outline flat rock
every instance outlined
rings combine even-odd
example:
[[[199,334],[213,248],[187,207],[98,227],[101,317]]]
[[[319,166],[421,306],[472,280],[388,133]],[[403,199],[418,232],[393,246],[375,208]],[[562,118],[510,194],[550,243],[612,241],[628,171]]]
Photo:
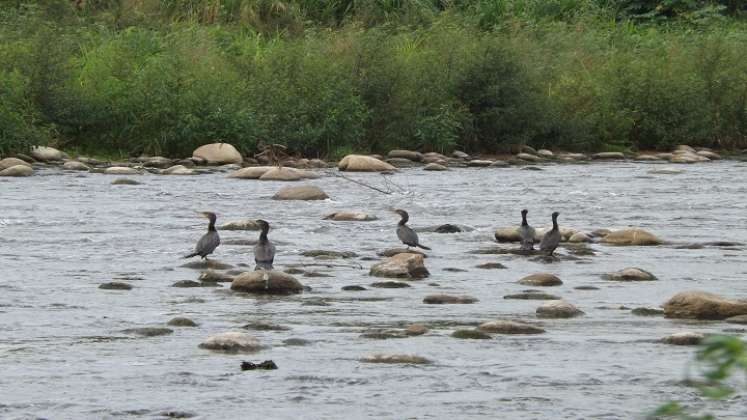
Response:
[[[433,295],[428,295],[423,299],[423,303],[428,304],[471,304],[479,301],[475,298],[470,296],[459,296],[443,294],[437,294]]]
[[[404,278],[421,279],[429,276],[429,273],[424,264],[424,258],[422,255],[413,253],[401,253],[387,258],[371,267],[370,274],[377,277],[398,278]]]
[[[488,262],[490,263],[485,263],[477,265],[476,268],[483,269],[506,269],[508,268],[504,265],[500,263],[494,262]]]
[[[242,328],[251,330],[260,331],[289,331],[291,328],[276,324],[260,321],[255,321],[244,325]]]
[[[747,315],[740,315],[731,317],[725,319],[725,321],[729,323],[747,325]]]
[[[201,270],[207,269],[222,270],[227,270],[233,268],[232,264],[223,263],[217,260],[205,259],[201,260],[197,260],[186,263],[181,266],[182,267]]]
[[[663,305],[666,318],[702,319],[705,320],[720,320],[740,315],[747,315],[747,301],[730,300],[714,294],[700,291],[687,291],[676,294]]]
[[[664,316],[664,309],[655,308],[643,307],[638,307],[640,308],[635,308],[631,310],[631,314],[638,316]]]
[[[200,274],[198,280],[202,282],[233,282],[234,276],[216,271],[212,270],[207,270]]]
[[[564,283],[556,276],[550,273],[536,273],[530,275],[523,278],[518,281],[519,284],[534,286],[558,286]]]
[[[554,153],[552,151],[545,149],[539,149],[535,154],[543,158],[552,158],[554,157]]]
[[[494,161],[486,160],[482,160],[476,159],[474,160],[470,160],[467,162],[467,166],[470,167],[486,167],[490,166],[493,162]]]
[[[342,171],[378,172],[387,172],[396,170],[396,168],[390,164],[370,156],[350,154],[344,157],[338,164],[338,169]]]
[[[544,329],[533,325],[521,322],[504,320],[497,320],[483,323],[478,326],[478,330],[489,333],[510,334],[540,334],[545,332]]]
[[[134,287],[133,286],[127,283],[119,282],[106,282],[108,283],[103,283],[99,285],[98,289],[111,290],[130,290]]]
[[[371,287],[380,288],[407,288],[411,287],[410,284],[404,282],[396,281],[386,281],[382,282],[376,282],[371,284]]]
[[[521,293],[505,295],[503,299],[511,299],[534,300],[561,300],[561,297],[555,295],[539,292],[535,292],[522,292]]]
[[[162,327],[141,327],[139,328],[134,328],[123,330],[123,332],[127,334],[131,334],[148,337],[152,337],[165,335],[172,334],[173,330],[168,328]]]
[[[459,329],[455,331],[451,334],[452,337],[462,339],[489,339],[493,338],[490,335],[478,330]]]
[[[0,176],[7,177],[25,177],[33,175],[34,170],[30,167],[25,165],[16,165],[7,168],[0,171]]]
[[[705,336],[701,333],[693,332],[687,332],[680,332],[672,334],[661,339],[662,342],[666,344],[677,345],[697,345],[701,343]]]
[[[248,353],[255,352],[261,349],[259,342],[255,337],[243,332],[232,331],[218,334],[209,337],[199,345],[200,348],[228,353],[237,353],[244,352]]]
[[[421,324],[412,324],[407,327],[404,332],[406,336],[417,336],[426,334],[429,330],[428,329],[425,325]]]
[[[138,170],[133,168],[120,166],[114,166],[105,169],[104,172],[105,174],[116,175],[137,175],[141,173]]]
[[[331,259],[344,258],[342,259],[354,258],[358,256],[356,253],[348,251],[319,250],[309,250],[301,253],[302,256],[316,258]]]
[[[583,232],[577,232],[575,233],[569,237],[568,242],[575,243],[587,243],[592,242],[592,240],[590,236]]]
[[[276,200],[324,200],[330,197],[318,187],[311,185],[304,185],[302,186],[292,186],[286,187],[277,192],[272,198]]]
[[[685,172],[684,170],[672,168],[660,168],[656,169],[650,170],[646,173],[651,174],[659,174],[672,175],[681,174]]]
[[[336,212],[328,215],[324,217],[324,220],[343,221],[370,221],[377,220],[376,216],[371,215],[361,212],[355,212],[344,211],[340,212]]]
[[[346,291],[363,291],[368,290],[364,287],[359,285],[348,285],[342,287],[341,290]]]
[[[582,315],[585,313],[573,305],[563,300],[553,300],[551,301],[547,301],[535,310],[538,318],[570,318]]]
[[[663,243],[662,240],[649,232],[639,228],[628,228],[624,229],[613,231],[608,234],[601,239],[601,243],[616,245],[639,246],[659,245]]]
[[[419,356],[411,354],[372,354],[364,357],[359,361],[366,363],[374,363],[397,364],[430,364],[431,362],[429,359]]]
[[[181,280],[172,284],[172,287],[184,288],[197,287],[215,287],[218,285],[215,283],[208,283],[191,280]]]
[[[227,143],[214,143],[201,146],[194,150],[192,157],[201,159],[211,165],[234,164],[240,164],[243,162],[243,158],[236,148],[232,145]]]
[[[270,270],[272,271],[259,270],[261,271],[246,272],[236,277],[232,282],[231,289],[235,291],[257,294],[269,294],[284,295],[302,293],[303,287],[300,282],[290,275],[280,271]]]
[[[510,166],[509,162],[502,160],[494,160],[490,165],[491,168],[505,168]]]
[[[603,278],[607,280],[618,281],[652,281],[658,279],[653,274],[640,268],[630,267],[619,271],[607,273],[603,275]]]

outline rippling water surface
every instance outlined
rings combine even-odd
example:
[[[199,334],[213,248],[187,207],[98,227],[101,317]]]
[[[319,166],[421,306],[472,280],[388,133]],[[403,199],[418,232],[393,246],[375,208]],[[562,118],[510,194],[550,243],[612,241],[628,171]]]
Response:
[[[444,174],[405,169],[387,179],[377,174],[352,174],[348,176],[396,192],[388,196],[330,175],[311,181],[329,193],[331,200],[316,202],[273,201],[269,198],[286,183],[227,179],[225,172],[189,177],[139,175],[140,186],[112,186],[113,176],[44,169],[26,179],[0,179],[0,418],[153,418],[182,413],[202,418],[428,418],[599,419],[638,418],[670,397],[697,403],[695,391],[680,384],[694,348],[658,344],[652,340],[682,330],[716,333],[735,326],[723,323],[693,323],[632,315],[628,308],[658,306],[677,291],[699,289],[734,297],[747,297],[747,253],[743,246],[678,249],[677,244],[725,240],[746,242],[747,188],[744,162],[722,162],[681,167],[680,175],[652,175],[647,172],[661,165],[630,163],[548,166],[541,172],[517,169],[457,169]],[[298,277],[313,290],[294,297],[258,298],[231,293],[226,282],[222,288],[174,288],[173,282],[197,278],[201,272],[180,266],[206,227],[194,211],[215,210],[221,222],[264,217],[274,225],[270,236],[278,244],[277,269],[299,264],[330,277]],[[518,224],[520,208],[527,207],[532,225],[547,226],[552,210],[560,211],[560,225],[586,230],[638,226],[676,243],[655,247],[613,247],[592,243],[593,255],[547,264],[512,255],[478,255],[468,251],[496,246],[492,241],[494,228]],[[392,206],[408,209],[413,228],[451,223],[469,226],[473,231],[451,234],[421,233],[421,241],[434,248],[426,262],[431,278],[411,282],[412,288],[342,292],[342,286],[375,282],[367,273],[378,251],[398,245]],[[489,340],[462,340],[450,337],[452,330],[495,319],[535,320],[534,311],[541,301],[502,299],[526,288],[515,281],[540,270],[557,274],[565,284],[546,290],[575,304],[587,314],[576,319],[540,321],[548,333],[536,336],[496,336]],[[287,331],[249,331],[268,347],[254,355],[224,355],[197,348],[211,334],[238,329],[255,320],[282,325]],[[123,332],[127,328],[163,325],[174,316],[187,316],[200,324],[197,328],[174,328],[174,334],[143,339]],[[360,338],[361,333],[378,328],[400,328],[416,321],[432,328],[425,336],[383,340]],[[419,366],[360,363],[359,358],[377,352],[418,354],[435,362]],[[633,265],[657,274],[656,282],[620,283],[602,280],[600,274]],[[253,263],[251,246],[221,245],[213,257],[235,266]],[[467,294],[480,299],[471,305],[424,305],[421,299],[432,293]],[[361,210],[380,217],[373,222],[330,222],[321,217],[340,210]],[[355,251],[360,258],[319,261],[299,254],[312,249]],[[724,418],[747,418],[746,406],[738,400],[710,407]],[[240,372],[240,361],[274,359],[280,370]],[[134,285],[131,291],[100,290],[98,284],[120,280]],[[222,231],[222,239],[255,239],[256,232]],[[475,267],[484,262],[502,262],[508,269],[486,270]],[[286,346],[289,337],[309,340],[306,346]],[[599,290],[576,290],[591,285]]]

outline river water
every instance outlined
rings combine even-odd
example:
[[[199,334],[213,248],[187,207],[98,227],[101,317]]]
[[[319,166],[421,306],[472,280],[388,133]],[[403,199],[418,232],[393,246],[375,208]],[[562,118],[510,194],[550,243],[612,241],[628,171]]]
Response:
[[[658,306],[678,291],[699,289],[735,298],[747,297],[747,253],[743,246],[684,248],[676,244],[726,240],[747,243],[745,163],[726,161],[679,167],[684,174],[648,174],[663,165],[626,162],[547,166],[541,172],[518,169],[455,169],[443,174],[406,169],[391,176],[350,173],[350,177],[393,192],[389,196],[328,174],[311,182],[328,192],[330,200],[311,202],[274,201],[269,198],[287,183],[229,179],[222,172],[190,177],[144,175],[135,177],[142,185],[110,185],[115,176],[41,169],[32,177],[0,180],[0,418],[159,418],[184,414],[200,418],[346,419],[376,418],[637,419],[671,398],[700,406],[696,391],[682,384],[695,348],[656,343],[657,338],[683,330],[713,333],[736,327],[722,322],[687,322],[631,315],[629,308]],[[300,264],[330,277],[297,277],[312,290],[293,297],[258,298],[232,293],[228,287],[171,288],[178,280],[196,280],[200,271],[184,267],[183,259],[206,228],[194,211],[216,211],[219,222],[263,218],[274,226],[269,236],[277,243],[276,269]],[[517,225],[525,206],[533,226],[547,226],[552,211],[560,211],[560,225],[585,230],[637,226],[674,243],[655,247],[618,247],[590,244],[595,254],[548,264],[513,255],[474,254],[470,251],[498,246],[491,240],[496,227]],[[453,234],[421,233],[421,242],[434,248],[425,262],[432,275],[404,289],[371,289],[369,270],[377,251],[397,246],[395,206],[409,210],[413,228],[452,223],[475,229]],[[586,315],[574,319],[536,320],[534,312],[543,301],[502,299],[527,287],[516,283],[522,276],[543,271],[557,274],[565,284],[546,289],[578,306]],[[225,355],[197,348],[211,334],[239,329],[252,321],[287,326],[285,331],[248,331],[267,347],[256,354]],[[495,319],[527,320],[542,325],[548,332],[533,336],[495,336],[487,341],[451,338],[452,330]],[[131,328],[165,325],[174,316],[188,316],[200,325],[195,328],[174,328],[173,334],[142,338],[122,331]],[[374,328],[399,328],[417,322],[430,326],[428,335],[382,340],[360,337]],[[413,353],[434,361],[428,365],[365,364],[359,359],[373,353]],[[621,283],[602,280],[601,274],[631,266],[642,267],[659,277],[655,282]],[[235,266],[253,263],[251,246],[220,245],[213,258]],[[467,294],[480,300],[468,305],[425,305],[421,299],[432,293]],[[741,398],[705,407],[725,418],[747,418],[747,406]],[[330,222],[322,216],[340,210],[361,210],[380,217],[372,222]],[[360,258],[321,261],[299,255],[310,249],[354,251]],[[279,370],[241,372],[240,361],[274,359]],[[98,285],[119,280],[134,285],[131,291],[100,290]],[[254,231],[221,231],[223,240],[257,238]],[[507,269],[489,270],[475,268],[484,262],[501,262]],[[341,291],[342,285],[366,285],[367,291]],[[288,338],[308,340],[307,346],[286,345]],[[577,290],[577,286],[595,286],[599,290]]]

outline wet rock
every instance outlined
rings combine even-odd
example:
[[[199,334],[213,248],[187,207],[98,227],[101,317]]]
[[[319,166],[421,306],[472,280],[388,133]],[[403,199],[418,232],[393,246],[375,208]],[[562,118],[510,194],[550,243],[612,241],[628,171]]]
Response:
[[[354,258],[358,256],[355,252],[345,251],[319,250],[309,250],[301,253],[302,256],[308,257],[328,259],[343,258],[343,259]]]
[[[63,169],[67,170],[82,171],[89,171],[91,168],[87,165],[81,162],[75,161],[68,161],[63,164]]]
[[[114,180],[111,184],[114,185],[140,185],[141,183],[135,180],[130,179],[126,178],[119,178]]]
[[[134,287],[133,286],[127,283],[119,282],[109,282],[101,284],[100,284],[98,288],[100,289],[109,290],[130,290]]]
[[[543,159],[538,156],[534,154],[526,153],[520,153],[516,155],[516,159],[517,158],[524,161],[533,162],[539,162],[543,160]]]
[[[470,304],[474,303],[478,301],[476,298],[468,296],[458,296],[443,294],[437,294],[433,295],[428,295],[423,299],[423,303],[428,304]]]
[[[203,259],[201,260],[197,260],[186,263],[181,266],[186,268],[202,270],[210,269],[217,270],[226,270],[234,268],[232,265],[215,260],[207,259]]]
[[[437,227],[433,230],[437,233],[455,233],[462,232],[462,230],[459,226],[451,224],[444,224]]]
[[[540,334],[545,332],[545,330],[539,327],[530,324],[514,321],[498,320],[483,323],[478,326],[478,330],[488,333],[511,334]]]
[[[678,332],[665,337],[660,340],[665,344],[678,345],[697,345],[701,343],[705,336],[701,333],[693,332]]]
[[[197,287],[213,287],[217,286],[217,283],[212,283],[201,282],[190,280],[182,280],[176,282],[172,284],[172,287],[184,288]]]
[[[298,338],[290,338],[283,340],[283,342],[286,346],[304,346],[310,344],[310,341],[304,339]]]
[[[5,177],[25,177],[33,175],[34,170],[30,167],[25,165],[15,165],[0,171],[0,176]]]
[[[575,243],[587,243],[592,242],[592,240],[590,236],[585,233],[581,232],[577,232],[575,233],[569,237],[568,242]]]
[[[341,290],[346,291],[363,291],[368,290],[364,287],[359,285],[349,285],[347,286],[343,286],[341,289]]]
[[[504,265],[500,263],[495,262],[492,262],[488,263],[484,263],[476,266],[476,268],[483,269],[506,269],[508,268]]]
[[[324,220],[343,221],[370,221],[377,220],[377,217],[361,212],[335,212],[324,217]]]
[[[234,279],[234,277],[230,275],[212,270],[208,270],[202,273],[201,273],[198,279],[199,281],[208,283],[213,282],[232,282]]]
[[[190,412],[182,411],[163,411],[158,414],[158,415],[162,417],[170,418],[179,419],[191,418],[196,416],[196,414]]]
[[[232,331],[217,334],[209,337],[199,345],[200,348],[228,353],[251,352],[255,352],[261,349],[259,342],[256,338],[248,334],[241,332]]]
[[[443,269],[443,271],[450,272],[467,272],[468,270],[463,269],[459,268],[451,267],[447,267]]]
[[[371,284],[372,287],[379,288],[405,288],[412,287],[407,283],[395,281],[386,281],[384,282],[376,282]]]
[[[726,322],[731,323],[738,324],[747,325],[747,315],[740,315],[731,317],[725,319]]]
[[[244,361],[241,364],[241,371],[252,370],[274,370],[278,369],[278,367],[273,360],[266,360],[262,362],[257,364],[252,362]]]
[[[398,364],[430,364],[431,362],[429,359],[419,356],[411,354],[372,354],[364,357],[359,361],[366,363],[375,363]]]
[[[392,150],[386,155],[390,158],[401,158],[416,162],[421,162],[424,157],[422,153],[414,151],[404,150]]]
[[[672,175],[681,174],[685,172],[685,171],[679,169],[669,168],[661,168],[657,169],[654,169],[647,172],[647,173],[652,174],[667,174]]]
[[[428,171],[447,171],[448,167],[445,166],[437,163],[428,163],[427,165],[423,167],[423,170]]]
[[[260,229],[259,225],[257,224],[255,220],[242,220],[240,221],[232,221],[222,225],[219,229],[221,230],[242,231],[246,230],[249,231],[256,231]]]
[[[542,171],[543,169],[537,166],[525,166],[521,168],[521,170],[536,171]]]
[[[23,160],[16,158],[12,157],[8,157],[1,160],[0,161],[0,170],[3,170],[17,165],[26,166],[30,168],[32,167],[31,164],[30,164]]]
[[[510,227],[506,228],[500,228],[496,230],[494,235],[497,242],[519,242],[521,239],[517,227]]]
[[[330,197],[318,187],[311,185],[304,185],[302,186],[294,186],[286,187],[277,192],[272,198],[276,200],[324,200]]]
[[[519,284],[534,286],[558,286],[564,283],[556,276],[552,274],[548,273],[536,273],[530,275],[523,278],[518,281]]]
[[[192,320],[188,318],[184,317],[175,317],[168,321],[167,325],[171,326],[180,327],[195,327],[199,325]]]
[[[644,154],[638,154],[640,155],[636,155],[634,159],[638,161],[658,161],[662,160],[660,157],[652,155]]]
[[[544,303],[536,309],[536,314],[538,318],[570,318],[582,315],[585,313],[573,305],[563,300],[555,300],[553,301],[548,301]]]
[[[369,156],[351,154],[344,157],[338,164],[338,169],[342,171],[380,172],[394,171],[396,168],[390,164]]]
[[[174,333],[172,329],[161,327],[143,327],[139,328],[134,328],[123,330],[124,333],[129,334],[137,335],[147,337],[152,337],[171,334]]]
[[[627,228],[611,232],[602,238],[601,242],[606,244],[619,245],[647,246],[650,245],[659,245],[663,243],[662,240],[649,232],[639,228]]]
[[[408,326],[405,330],[405,335],[410,336],[417,336],[426,334],[429,330],[428,329],[425,325],[419,324],[413,324]]]
[[[592,159],[601,160],[620,160],[625,159],[625,155],[623,153],[619,152],[601,152],[603,153],[598,153],[591,155]]]
[[[312,177],[313,176],[305,171],[292,168],[284,167],[274,167],[264,172],[259,178],[260,180],[285,181],[297,181],[306,178]]]
[[[118,175],[137,175],[141,173],[134,168],[119,166],[114,166],[105,169],[104,172],[105,174]]]
[[[616,272],[607,273],[602,276],[605,280],[620,281],[652,281],[658,279],[653,274],[649,272],[639,268],[630,267]]]
[[[594,237],[603,237],[607,235],[612,232],[611,230],[607,229],[596,229],[591,232],[591,236]]]
[[[196,175],[197,172],[182,165],[175,165],[161,171],[161,174],[166,175],[178,175],[182,176],[187,175]]]
[[[31,156],[35,159],[39,161],[45,162],[54,161],[58,161],[62,160],[64,156],[62,152],[52,147],[40,146],[34,146],[31,150]]]
[[[583,286],[578,286],[573,288],[576,290],[583,290],[588,291],[595,290],[599,290],[599,288],[594,286],[585,285]]]
[[[244,325],[242,328],[245,329],[260,331],[289,331],[290,328],[283,326],[266,322],[260,321],[255,321]]]
[[[491,339],[490,335],[478,330],[459,329],[455,331],[451,334],[452,337],[462,339]]]
[[[421,279],[429,276],[429,272],[424,265],[424,259],[422,255],[413,253],[401,253],[387,258],[371,267],[370,274],[377,277],[398,278],[404,278]]]
[[[643,307],[638,307],[640,308],[635,308],[631,310],[631,314],[638,316],[664,316],[664,309],[655,308]]]
[[[503,299],[512,299],[535,300],[561,300],[561,297],[554,295],[541,292],[536,292],[532,291],[530,292],[526,291],[521,293],[505,295]]]
[[[407,336],[401,331],[389,330],[391,331],[379,330],[372,331],[366,332],[360,335],[361,338],[381,340],[391,339],[406,338]]]
[[[207,144],[199,147],[193,152],[193,158],[201,159],[212,165],[233,164],[239,164],[243,162],[243,158],[236,148],[232,145],[227,143],[215,143],[211,144]]]
[[[486,167],[490,166],[493,162],[489,160],[484,160],[474,159],[476,160],[471,160],[467,162],[467,166],[470,167]]]
[[[741,315],[747,315],[747,301],[730,300],[714,294],[700,291],[688,291],[678,293],[668,300],[663,306],[666,318],[702,319],[707,320],[719,320]]]
[[[228,175],[228,178],[245,179],[258,179],[267,172],[274,168],[270,166],[258,166],[256,167],[248,167],[239,169],[235,171]]]
[[[231,289],[235,291],[258,294],[273,294],[284,295],[302,293],[303,287],[300,282],[290,275],[282,272],[273,270],[269,271],[259,270],[261,271],[248,272],[241,274],[234,279],[231,285]]]
[[[415,254],[423,256],[423,258],[427,258],[427,256],[424,252],[409,248],[394,248],[388,249],[383,251],[377,252],[377,255],[383,257],[392,257],[401,254]]]

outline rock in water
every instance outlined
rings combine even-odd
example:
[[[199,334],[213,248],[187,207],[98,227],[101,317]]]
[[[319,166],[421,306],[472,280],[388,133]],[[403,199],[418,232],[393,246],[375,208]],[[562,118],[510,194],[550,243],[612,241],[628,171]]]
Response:
[[[377,217],[361,212],[335,212],[324,217],[324,220],[343,221],[370,221],[377,220]]]
[[[510,227],[506,228],[501,228],[497,229],[494,235],[497,242],[518,242],[522,239],[519,234],[519,229],[516,227]]]
[[[266,360],[258,364],[251,362],[244,361],[241,365],[241,371],[252,370],[274,370],[278,369],[278,367],[273,360]]]
[[[623,153],[619,152],[603,152],[601,153],[597,153],[592,155],[592,159],[596,159],[617,160],[621,160],[625,159],[625,155]]]
[[[490,339],[491,336],[481,331],[475,330],[460,329],[453,332],[451,336],[455,338],[466,339]]]
[[[602,238],[601,242],[603,243],[615,245],[630,245],[637,246],[658,245],[662,244],[662,240],[650,233],[642,229],[636,228],[628,228],[611,232]]]
[[[33,170],[31,167],[24,165],[15,165],[0,171],[0,176],[13,177],[25,177],[33,175]]]
[[[604,275],[603,274],[603,278],[614,281],[652,281],[658,279],[653,274],[640,268],[631,267],[615,272],[608,273]]]
[[[558,286],[564,283],[556,276],[552,274],[548,273],[536,273],[531,275],[530,275],[523,278],[518,281],[519,284],[534,286]]]
[[[371,267],[370,273],[371,275],[379,277],[394,278],[409,278],[418,279],[428,277],[429,273],[424,264],[424,260],[423,255],[411,253],[401,253],[387,258]]]
[[[64,169],[68,170],[83,171],[89,171],[91,168],[87,165],[81,162],[75,161],[69,161],[64,163],[63,168]]]
[[[225,143],[214,143],[198,147],[193,153],[193,157],[205,160],[209,164],[216,164],[220,165],[225,164],[239,164],[243,162],[243,158],[233,145]]]
[[[259,178],[260,180],[289,181],[297,181],[311,176],[305,171],[292,168],[284,167],[274,167],[264,172]]]
[[[209,338],[199,345],[200,348],[228,353],[251,352],[255,352],[261,349],[259,342],[256,338],[248,334],[241,332],[226,332],[210,336]]]
[[[0,160],[0,170],[3,170],[18,165],[27,166],[31,169],[32,165],[20,159],[12,157],[10,157]]]
[[[356,155],[352,154],[344,157],[338,164],[338,169],[342,171],[380,172],[394,171],[396,168],[390,164],[387,163],[373,157],[361,155]]]
[[[118,166],[114,166],[105,169],[104,172],[105,174],[122,175],[137,175],[141,173],[134,168]]]
[[[270,270],[272,271],[258,270],[260,271],[246,272],[236,277],[231,284],[231,290],[256,294],[271,294],[284,295],[301,293],[304,290],[302,284],[292,276],[280,271]]]
[[[167,325],[171,326],[184,327],[195,327],[199,324],[196,323],[192,320],[188,318],[184,317],[175,317],[168,321]]]
[[[672,334],[661,339],[661,341],[666,344],[677,345],[697,345],[701,343],[705,336],[701,333],[693,332],[686,331],[688,332],[681,332]]]
[[[256,222],[255,220],[243,220],[239,221],[235,221],[229,222],[223,225],[218,229],[222,230],[248,230],[253,231],[260,230],[260,226]]]
[[[110,290],[131,290],[132,288],[131,284],[120,282],[107,282],[109,283],[104,283],[99,285],[99,289]]]
[[[286,187],[277,192],[272,198],[276,200],[324,200],[330,197],[318,187],[311,185],[305,185],[303,186],[296,186]]]
[[[701,319],[706,320],[719,320],[741,315],[747,315],[747,301],[730,300],[714,294],[698,291],[687,291],[676,294],[663,305],[664,313],[667,318]]]
[[[539,327],[529,324],[521,322],[500,320],[481,323],[478,328],[482,332],[505,334],[540,334],[545,332],[545,330]]]
[[[259,166],[257,167],[248,167],[240,169],[228,175],[228,178],[249,179],[258,179],[267,172],[274,168],[270,166]]]
[[[449,169],[445,166],[437,163],[430,163],[423,167],[423,170],[428,171],[446,171]]]
[[[140,185],[141,183],[135,180],[130,179],[126,178],[119,178],[114,180],[111,184],[114,185]]]
[[[554,300],[552,301],[548,301],[544,303],[536,309],[536,315],[540,318],[569,318],[579,316],[584,314],[584,312],[580,310],[573,305],[563,300]]]
[[[475,298],[470,296],[458,296],[442,294],[435,295],[428,295],[423,299],[423,303],[428,304],[470,304],[474,303],[479,300]]]
[[[411,161],[418,162],[422,162],[424,157],[422,153],[414,151],[406,150],[392,150],[386,155],[390,158],[403,158]]]
[[[361,359],[361,362],[370,363],[404,364],[428,364],[432,362],[428,359],[420,356],[409,354],[375,354],[366,356]]]
[[[122,331],[127,334],[131,334],[138,335],[146,337],[152,337],[170,334],[174,333],[172,329],[161,327],[143,327],[139,328],[133,328]]]
[[[61,151],[51,147],[41,146],[34,146],[31,151],[31,154],[34,159],[44,162],[53,161],[58,161],[63,159],[63,155]]]
[[[417,336],[426,334],[428,332],[428,328],[424,325],[420,324],[413,324],[408,326],[405,330],[405,335],[410,336]]]

